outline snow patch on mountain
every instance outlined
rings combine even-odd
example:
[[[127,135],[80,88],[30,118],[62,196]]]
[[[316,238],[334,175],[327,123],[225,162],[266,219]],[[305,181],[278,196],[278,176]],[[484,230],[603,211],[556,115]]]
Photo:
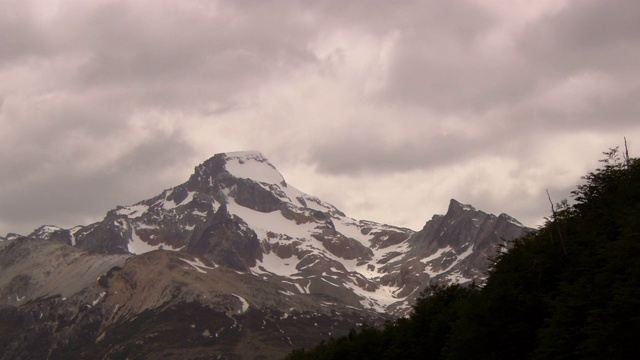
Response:
[[[167,211],[170,210],[174,209],[179,206],[185,205],[190,203],[193,199],[195,192],[191,191],[192,192],[188,192],[187,197],[181,201],[177,202],[176,203],[175,199],[172,200],[168,200],[168,197],[173,194],[173,190],[165,195],[165,198],[162,204],[162,208]]]
[[[404,300],[405,297],[399,298],[394,295],[400,290],[398,287],[384,286],[380,286],[374,291],[367,291],[359,287],[352,284],[346,284],[347,287],[362,298],[360,302],[363,307],[380,312],[385,312],[390,305],[399,301]]]
[[[420,260],[421,263],[427,264],[431,261],[436,259],[440,257],[443,253],[453,250],[453,248],[449,246],[446,246],[446,247],[438,249],[435,253],[427,257]]]
[[[196,258],[193,260],[189,260],[182,258],[179,259],[190,265],[197,271],[201,273],[205,274],[208,272],[204,269],[215,269],[216,267],[214,263],[214,267],[208,266],[203,263],[200,259]]]
[[[71,238],[71,246],[76,246],[76,235],[79,231],[83,229],[83,227],[81,226],[76,226],[68,230]]]
[[[314,223],[302,224],[297,224],[293,221],[282,216],[280,212],[275,212],[265,213],[253,210],[238,204],[231,198],[227,206],[229,213],[237,216],[246,222],[249,227],[255,231],[259,238],[266,240],[268,238],[267,233],[270,232],[277,234],[284,234],[296,238],[307,238],[314,230]]]
[[[355,219],[350,219],[339,217],[338,220],[333,222],[336,230],[347,237],[358,241],[369,248],[370,244],[370,236],[366,236],[361,233],[361,227],[357,224]]]
[[[164,191],[154,198],[110,212],[98,231],[110,230],[113,223],[117,230],[98,239],[118,238],[119,244],[114,249],[121,251],[123,243],[131,254],[138,255],[160,249],[176,251],[188,246],[194,234],[198,236],[207,226],[218,226],[211,217],[223,203],[240,238],[253,239],[254,232],[260,243],[251,246],[251,254],[243,246],[234,249],[252,274],[264,280],[276,282],[287,292],[314,293],[332,296],[352,306],[369,308],[378,311],[402,311],[405,299],[413,300],[422,287],[433,281],[467,280],[469,272],[459,269],[461,263],[475,251],[485,251],[486,247],[478,249],[469,237],[495,216],[486,220],[487,215],[452,199],[448,216],[434,216],[428,231],[416,232],[412,230],[350,218],[332,205],[288,185],[283,177],[261,153],[251,151],[219,154],[199,165],[188,182]],[[186,258],[184,267],[204,274],[218,265],[208,266],[197,258]],[[83,238],[93,230],[86,227],[78,232],[78,243],[83,245]],[[505,215],[502,223],[508,227],[521,224]],[[41,232],[54,233],[58,228],[42,228]],[[75,232],[71,237],[71,244],[76,245]],[[425,234],[415,238],[418,233]]]
[[[244,298],[236,294],[231,294],[240,300],[242,307],[239,313],[242,314],[247,312],[249,308],[249,304],[247,300]]]
[[[257,182],[261,182],[271,184],[284,184],[284,179],[280,173],[275,168],[260,152],[250,151],[245,152],[238,152],[226,153],[226,160],[225,169],[232,175],[238,178],[244,178],[253,180]]]
[[[131,239],[128,244],[127,248],[129,253],[136,255],[141,255],[141,254],[156,250],[161,250],[178,251],[185,247],[173,247],[169,245],[165,244],[152,245],[144,241],[139,237],[135,231],[132,231]]]
[[[95,306],[105,297],[106,293],[104,291],[99,294],[97,299],[96,299],[92,302],[92,306]]]
[[[116,212],[119,215],[123,215],[128,217],[131,219],[137,218],[139,217],[150,208],[148,206],[144,204],[139,203],[134,205],[118,208]]]
[[[263,254],[263,259],[257,263],[255,267],[251,269],[254,274],[264,274],[266,273],[273,274],[285,277],[290,277],[300,272],[295,268],[300,261],[294,256],[287,259],[283,259],[273,252],[267,254]]]

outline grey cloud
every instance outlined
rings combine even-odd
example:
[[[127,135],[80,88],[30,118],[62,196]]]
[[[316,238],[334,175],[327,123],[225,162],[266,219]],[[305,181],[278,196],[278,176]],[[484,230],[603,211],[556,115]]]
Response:
[[[559,110],[538,108],[530,117],[525,119],[521,118],[511,124],[514,131],[518,129],[543,133],[553,127],[555,133],[565,132],[569,134],[576,131],[596,131],[603,134],[608,133],[624,134],[633,132],[640,120],[640,105],[637,100],[640,96],[640,85],[636,88],[609,100],[590,99],[590,106],[586,109],[573,109]]]
[[[304,7],[312,9],[313,14],[317,16],[319,20],[335,26],[356,28],[382,36],[391,30],[398,30],[404,33],[414,34],[425,38],[442,36],[453,37],[464,42],[471,42],[478,32],[491,24],[491,17],[489,13],[472,1],[457,1],[417,0],[397,2],[391,2],[383,0],[361,0],[348,2],[340,1],[326,1],[309,3],[305,1],[301,1]]]
[[[62,153],[73,150],[69,147],[69,143],[75,141],[87,144],[99,144],[101,139],[118,138],[126,128],[122,124],[124,116],[122,112],[105,104],[97,108],[87,107],[88,101],[81,105],[63,101],[61,105],[56,102],[50,103],[44,101],[33,109],[33,104],[10,104],[3,107],[0,116],[0,120],[4,122],[8,136],[3,138],[2,148],[6,157],[3,161],[4,168],[10,170],[0,177],[0,183],[5,183],[5,179],[26,177],[35,172],[44,163],[52,162],[54,157]],[[82,154],[73,152],[66,155],[72,158],[83,158]]]
[[[205,159],[215,147],[195,149],[193,131],[214,130],[219,121],[245,121],[251,135],[240,126],[220,127],[231,133],[210,133],[211,141],[231,139],[228,144],[270,148],[293,165],[305,161],[316,166],[320,175],[333,174],[374,179],[392,174],[463,167],[487,156],[513,161],[523,170],[536,155],[547,137],[558,139],[578,133],[629,135],[637,133],[640,87],[640,25],[636,22],[639,4],[633,0],[610,2],[588,1],[571,2],[560,12],[532,22],[513,35],[514,45],[497,54],[483,48],[483,36],[500,30],[498,20],[477,1],[246,1],[191,2],[157,1],[61,2],[57,11],[41,17],[38,1],[0,1],[0,73],[14,77],[0,85],[0,167],[0,223],[22,228],[48,223],[72,226],[80,216],[95,219],[114,206],[142,199],[185,179],[166,175],[167,169],[191,170],[194,163]],[[345,33],[347,41],[392,39],[387,60],[376,70],[388,70],[378,93],[346,93],[346,101],[335,103],[321,91],[354,91],[341,87],[343,82],[361,81],[338,78],[351,69],[327,74],[314,46]],[[545,210],[546,203],[529,208],[526,202],[541,195],[512,192],[512,202],[469,192],[446,196],[473,199],[492,212],[517,212],[531,218]],[[608,81],[611,88],[584,94],[585,107],[575,106],[551,90],[573,77],[593,72]],[[305,103],[325,106],[332,133],[320,135],[304,129],[305,111],[325,111]],[[390,117],[377,129],[360,124],[355,117],[366,116],[378,108]],[[480,131],[440,131],[451,117]],[[347,57],[354,54],[356,68],[363,48],[342,48]],[[170,123],[169,130],[153,127],[155,115]],[[323,79],[300,85],[293,74]],[[182,116],[199,129],[189,129],[179,123]],[[392,123],[400,130],[389,136],[384,127]],[[151,129],[135,128],[140,116]],[[290,94],[277,93],[275,101],[270,91],[285,88]],[[285,132],[276,128],[298,122]],[[335,80],[337,87],[328,87],[322,82]],[[292,115],[284,105],[296,104]],[[263,126],[267,135],[259,136]]]
[[[209,13],[206,8],[191,8],[200,4],[114,1],[116,2],[61,4],[58,11],[46,17],[38,16],[38,2],[1,3],[0,22],[4,45],[0,51],[0,69],[8,73],[16,69],[44,75],[34,81],[35,87],[22,86],[18,92],[12,87],[0,88],[2,131],[0,148],[3,152],[0,199],[0,219],[17,227],[5,230],[16,231],[45,222],[71,226],[78,217],[95,219],[113,206],[158,193],[159,174],[175,167],[182,168],[185,162],[196,157],[192,145],[186,142],[183,132],[159,133],[147,138],[136,138],[131,122],[134,115],[157,114],[169,110],[193,114],[220,114],[238,108],[236,95],[262,87],[273,78],[315,60],[305,45],[315,33],[295,19],[296,9],[283,4],[243,7],[241,3],[225,2]],[[282,18],[264,15],[269,13],[280,13]],[[120,154],[125,149],[129,151],[114,158],[109,153]],[[164,183],[165,188],[176,184]]]
[[[407,45],[400,53],[394,65],[390,81],[380,98],[384,100],[395,102],[401,105],[416,105],[446,112],[486,111],[491,108],[523,99],[531,90],[530,78],[522,64],[514,63],[505,68],[503,64],[488,63],[476,58],[474,54],[461,48],[450,54],[437,54],[438,48],[430,49],[428,45],[423,47],[412,45],[413,41],[407,41]]]
[[[532,62],[536,69],[545,70],[539,75],[578,71],[585,68],[594,68],[616,73],[638,72],[637,66],[640,54],[640,24],[637,20],[640,15],[640,2],[629,0],[606,2],[589,0],[572,3],[559,13],[532,24],[525,31],[520,42],[520,49]]]
[[[2,45],[0,48],[0,69],[3,65],[17,61],[22,61],[30,56],[39,55],[44,55],[49,46],[47,41],[38,25],[31,16],[28,3],[16,0],[8,0],[0,3],[0,42]]]
[[[165,107],[173,105],[179,107],[191,103],[206,102],[210,99],[220,100],[251,87],[258,87],[279,71],[286,71],[316,59],[305,47],[311,32],[299,23],[291,20],[296,15],[284,6],[274,6],[266,12],[281,12],[285,21],[279,21],[277,17],[264,16],[265,12],[251,7],[243,9],[232,3],[220,3],[219,15],[215,14],[206,16],[176,5],[152,10],[141,20],[140,9],[121,3],[91,12],[78,27],[94,29],[87,34],[79,34],[78,42],[83,43],[91,54],[87,63],[77,70],[77,87],[110,86],[128,87],[138,90],[134,93],[143,104]],[[147,97],[138,87],[150,92]]]
[[[373,128],[369,126],[361,127],[357,132],[355,124],[350,126],[350,130],[330,137],[319,139],[311,145],[307,161],[315,163],[318,171],[328,174],[353,175],[371,174],[380,175],[419,170],[433,171],[456,165],[472,164],[475,160],[490,156],[503,159],[509,159],[521,161],[525,167],[539,150],[538,144],[543,143],[548,135],[541,130],[528,132],[526,136],[521,136],[528,130],[514,122],[502,119],[494,122],[471,116],[463,121],[467,126],[480,129],[476,132],[472,131],[468,134],[462,131],[444,131],[440,129],[447,119],[426,121],[411,119],[397,119],[392,128],[404,129],[400,138],[388,134],[389,130]],[[530,128],[541,127],[537,122],[533,122]]]
[[[183,169],[183,160],[193,156],[193,149],[186,144],[179,134],[157,134],[158,138],[156,142],[142,143],[132,149],[115,162],[104,162],[90,171],[79,169],[75,163],[79,158],[58,158],[54,156],[45,162],[29,159],[30,166],[21,172],[22,181],[3,184],[0,193],[0,219],[16,227],[4,231],[27,231],[43,224],[52,224],[69,227],[77,225],[79,221],[96,221],[106,214],[107,210],[155,195],[164,189],[178,184],[180,180],[184,181],[189,175],[185,173],[182,180],[176,175],[169,180],[174,182],[165,183],[166,179],[159,178],[158,174],[176,167]]]
[[[58,87],[55,91],[68,91],[78,93],[94,90],[124,93],[130,104],[174,109],[187,106],[201,108],[211,102],[228,106],[236,94],[262,86],[275,76],[316,60],[307,47],[309,41],[316,36],[317,30],[296,19],[299,8],[282,3],[255,3],[245,7],[235,2],[219,2],[209,11],[178,2],[163,3],[161,7],[153,3],[121,1],[97,4],[80,2],[73,10],[67,6],[61,6],[59,12],[45,23],[36,24],[27,4],[18,16],[4,15],[12,21],[3,22],[7,40],[4,55],[5,68],[24,65],[23,59],[28,56],[35,60],[53,58],[79,58],[85,60],[63,79],[56,79]],[[37,60],[31,66],[43,66]]]
[[[402,19],[398,19],[400,34],[396,52],[393,57],[388,81],[385,87],[377,96],[375,100],[390,102],[399,106],[419,106],[445,112],[485,111],[491,107],[519,100],[525,96],[531,88],[532,76],[527,70],[528,64],[513,54],[507,53],[499,55],[493,54],[491,58],[487,59],[479,42],[483,35],[494,30],[495,20],[485,9],[468,2],[435,2],[425,6],[416,5],[407,11]]]
[[[389,80],[378,99],[400,104],[414,105],[446,112],[483,112],[500,106],[512,106],[527,99],[551,84],[587,70],[598,71],[625,79],[640,77],[637,65],[640,59],[640,26],[636,15],[640,13],[639,4],[633,1],[610,2],[582,1],[572,4],[558,14],[530,24],[515,39],[515,49],[507,48],[505,53],[486,58],[479,50],[483,48],[474,42],[493,29],[490,21],[479,21],[469,27],[470,33],[460,33],[443,26],[432,36],[427,24],[420,32],[403,35],[393,63]],[[481,18],[486,18],[480,9],[474,12]],[[458,17],[453,13],[457,20],[466,21],[465,17]]]
[[[317,163],[318,171],[331,174],[375,174],[410,171],[417,169],[431,169],[459,162],[471,161],[474,157],[480,156],[487,151],[487,144],[482,139],[470,138],[454,135],[438,135],[416,139],[412,138],[402,142],[389,141],[382,136],[364,135],[353,133],[335,137],[334,139],[317,144],[313,149],[309,160]],[[412,129],[416,131],[423,132],[423,129]]]
[[[590,1],[580,1],[554,15],[532,24],[525,30],[519,42],[519,51],[530,61],[539,89],[556,81],[589,72],[609,77],[614,83],[614,90],[619,93],[609,99],[597,97],[588,100],[589,104],[587,110],[572,109],[570,113],[554,112],[547,109],[539,109],[537,114],[542,122],[555,128],[561,127],[585,130],[589,128],[600,131],[628,131],[636,125],[640,110],[637,99],[640,91],[640,22],[636,21],[640,13],[640,4],[636,1],[618,1],[612,2]]]

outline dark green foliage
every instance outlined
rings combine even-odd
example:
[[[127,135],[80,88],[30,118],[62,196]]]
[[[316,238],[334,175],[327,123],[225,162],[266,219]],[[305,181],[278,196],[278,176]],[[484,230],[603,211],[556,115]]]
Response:
[[[568,243],[568,253],[557,289],[557,295],[550,303],[551,316],[546,320],[546,325],[540,332],[540,345],[537,352],[539,358],[593,359],[608,358],[640,358],[640,348],[634,343],[640,332],[640,231],[640,161],[631,158],[627,163],[618,162],[612,149],[613,157],[607,159],[605,167],[585,177],[586,183],[580,186],[574,194],[577,202],[559,226],[570,235]]]
[[[427,288],[414,307],[414,313],[410,319],[403,318],[391,323],[387,323],[383,330],[364,326],[358,334],[353,330],[345,337],[337,339],[332,339],[327,343],[323,343],[311,351],[297,350],[290,354],[286,359],[428,359],[439,359],[444,349],[453,326],[458,319],[460,309],[478,290],[476,286],[465,287],[456,284],[447,287],[434,285]]]
[[[603,167],[585,176],[584,181],[573,194],[575,202],[572,206],[565,201],[556,207],[552,217],[543,227],[514,242],[508,252],[503,252],[494,259],[486,284],[481,288],[456,285],[446,287],[430,286],[418,300],[411,317],[390,323],[383,329],[367,328],[321,345],[310,351],[299,350],[289,355],[288,359],[575,359],[640,359],[640,346],[636,343],[640,336],[640,161],[634,159],[618,160],[616,148],[607,154]]]

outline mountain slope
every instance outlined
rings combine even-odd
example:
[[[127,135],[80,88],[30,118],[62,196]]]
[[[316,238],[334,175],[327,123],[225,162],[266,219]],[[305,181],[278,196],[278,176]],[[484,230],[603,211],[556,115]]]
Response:
[[[458,285],[430,287],[427,295],[419,299],[410,318],[399,320],[385,326],[383,330],[369,328],[318,346],[310,351],[296,350],[286,359],[449,359],[640,359],[640,348],[637,343],[640,335],[640,318],[638,314],[640,287],[640,162],[637,158],[619,158],[613,148],[603,161],[604,166],[584,176],[583,181],[573,193],[574,204],[561,203],[544,226],[515,241],[511,248],[496,257],[483,287],[465,287]]]
[[[248,359],[259,354],[271,354],[270,358],[282,356],[288,349],[313,346],[318,339],[344,334],[357,323],[381,324],[390,318],[381,314],[351,308],[323,295],[295,294],[276,284],[214,264],[185,252],[153,251],[138,256],[122,255],[88,254],[66,245],[38,239],[25,239],[13,243],[1,253],[3,279],[11,279],[8,284],[2,284],[3,299],[11,299],[0,310],[0,346],[2,359],[25,358],[125,358],[129,356],[148,358],[159,357],[175,351],[177,358],[189,358],[190,354],[215,354],[233,359],[241,348]],[[34,260],[63,259],[51,265],[46,273],[42,273],[43,266]],[[313,337],[299,330],[305,327],[314,331]],[[33,261],[23,262],[11,260],[26,257]],[[259,348],[252,348],[248,345],[258,342]]]
[[[105,338],[103,351],[109,352],[129,344],[133,353],[146,351],[113,334],[113,329],[139,320],[141,313],[171,319],[176,309],[194,309],[194,316],[204,311],[221,324],[237,323],[239,315],[253,313],[245,321],[282,317],[283,322],[291,314],[316,314],[323,317],[314,327],[325,324],[320,336],[326,338],[344,333],[357,322],[382,323],[391,316],[407,315],[413,301],[427,284],[478,281],[483,279],[488,257],[494,255],[498,244],[524,234],[529,230],[507,215],[493,216],[452,200],[446,215],[435,215],[420,231],[351,218],[332,205],[292,187],[266,158],[258,152],[239,152],[216,155],[197,167],[188,181],[147,200],[112,210],[98,223],[66,229],[45,225],[23,239],[14,235],[1,242],[0,255],[4,271],[0,279],[0,305],[28,309],[43,301],[48,304],[50,319],[65,318],[62,314],[76,314],[90,304],[92,327],[71,321],[70,326],[88,339]],[[224,346],[206,342],[205,347],[228,355],[233,353],[229,346],[247,341],[282,350],[320,340],[315,336],[301,336],[292,326],[288,332],[281,328],[279,340],[267,341],[243,338],[243,333]],[[51,286],[66,275],[83,272],[86,276],[75,279],[75,287]],[[260,340],[268,330],[260,326],[252,330]],[[69,338],[61,340],[61,349],[69,351]],[[229,326],[207,328],[210,335]],[[49,259],[57,259],[50,269],[44,270]],[[28,260],[23,265],[14,260],[20,256]],[[54,321],[44,328],[61,325]],[[93,351],[84,344],[81,351]]]

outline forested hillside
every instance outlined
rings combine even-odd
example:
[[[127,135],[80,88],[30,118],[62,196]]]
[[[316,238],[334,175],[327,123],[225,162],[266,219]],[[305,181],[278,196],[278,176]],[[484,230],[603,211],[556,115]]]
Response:
[[[287,359],[510,359],[640,359],[640,258],[640,161],[612,149],[607,154],[602,167],[586,175],[575,191],[571,202],[563,201],[554,207],[546,224],[523,238],[514,241],[510,249],[495,257],[486,283],[478,286],[429,287],[415,305],[412,316],[387,324],[384,329],[363,328],[344,337],[324,343],[311,350],[296,350]]]

